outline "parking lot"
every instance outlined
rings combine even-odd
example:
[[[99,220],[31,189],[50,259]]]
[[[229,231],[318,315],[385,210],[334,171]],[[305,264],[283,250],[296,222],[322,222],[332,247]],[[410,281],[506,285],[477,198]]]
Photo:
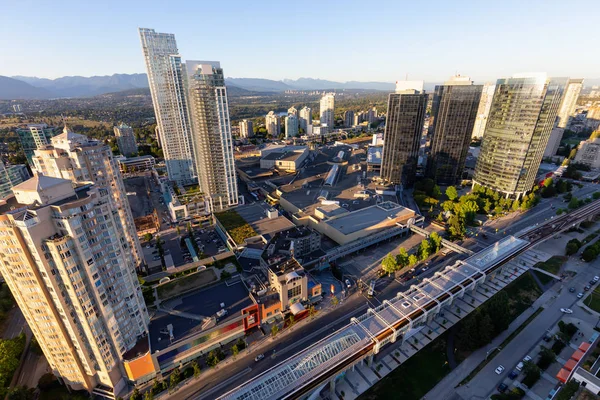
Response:
[[[177,229],[173,228],[160,232],[161,238],[164,242],[163,247],[165,250],[165,254],[171,254],[175,267],[181,266],[192,261],[191,256],[186,246],[181,247],[181,239],[188,236],[186,225],[179,227],[180,234],[177,233]],[[222,241],[214,231],[213,227],[202,228],[199,226],[192,227],[193,239],[198,245],[199,249],[204,257],[216,256],[223,248],[227,249]]]

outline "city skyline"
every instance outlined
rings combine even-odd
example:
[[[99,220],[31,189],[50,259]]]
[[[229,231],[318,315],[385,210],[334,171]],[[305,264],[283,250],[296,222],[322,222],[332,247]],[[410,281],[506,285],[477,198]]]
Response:
[[[515,72],[544,71],[550,76],[575,76],[591,79],[600,78],[594,67],[600,64],[600,54],[591,51],[581,54],[577,63],[557,58],[554,50],[593,35],[592,24],[572,24],[568,30],[551,29],[573,9],[586,10],[586,15],[591,21],[599,9],[591,0],[573,3],[483,4],[467,1],[457,4],[434,3],[424,14],[419,7],[392,3],[386,4],[369,20],[361,19],[361,29],[353,29],[351,21],[359,17],[359,6],[342,8],[330,3],[313,7],[291,19],[271,20],[263,12],[266,2],[259,5],[231,2],[239,12],[229,13],[229,7],[188,3],[178,11],[157,2],[118,4],[119,13],[108,12],[114,8],[93,9],[88,5],[69,1],[59,8],[34,1],[27,4],[7,4],[0,20],[6,28],[20,33],[0,39],[0,47],[7,49],[0,63],[0,75],[13,76],[18,75],[51,78],[66,76],[92,76],[144,72],[144,66],[139,57],[137,27],[152,26],[162,32],[171,32],[180,38],[180,52],[189,56],[220,60],[231,77],[263,78],[276,80],[306,77],[343,81],[393,81],[404,78],[438,82],[455,72],[471,76],[476,83],[511,75]],[[44,27],[35,25],[26,32],[19,28],[19,16],[25,13],[32,17],[67,19],[71,29],[57,30],[49,35]],[[336,57],[323,64],[321,56],[300,58],[289,52],[301,44],[312,40],[321,42],[321,48],[333,48],[345,57]],[[199,13],[211,16],[205,23],[223,33],[214,41],[199,40],[191,22]],[[330,24],[314,32],[308,30],[299,35],[297,30],[323,14],[334,15]],[[512,25],[509,32],[502,22],[512,17],[515,7],[529,24]],[[365,46],[379,56],[377,64],[362,62],[363,53],[355,50]],[[29,61],[32,53],[46,61],[44,70]],[[529,41],[519,40],[530,31],[543,31],[545,35],[528,35]],[[437,62],[433,63],[427,54],[435,54]],[[276,46],[284,50],[274,53],[269,50]],[[400,25],[397,20],[400,13],[404,16]]]

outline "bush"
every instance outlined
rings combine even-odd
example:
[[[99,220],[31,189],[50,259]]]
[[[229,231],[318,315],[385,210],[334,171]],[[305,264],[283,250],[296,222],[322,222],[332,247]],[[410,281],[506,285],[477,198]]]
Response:
[[[45,373],[45,374],[41,376],[38,382],[38,386],[40,390],[44,391],[50,389],[54,384],[58,382],[57,378],[51,373]]]
[[[580,384],[574,381],[575,380],[570,380],[572,381],[567,382],[563,387],[555,398],[557,400],[570,400],[572,397],[578,391]]]
[[[530,362],[526,362],[524,367],[525,371],[525,376],[521,383],[525,384],[528,388],[532,388],[535,383],[539,380],[541,376],[541,372],[540,368],[536,365]]]
[[[566,249],[566,255],[572,255],[578,252],[582,245],[582,243],[577,239],[572,239],[567,242]]]
[[[556,358],[556,356],[552,350],[544,346],[541,346],[541,350],[539,354],[540,358],[537,364],[540,369],[542,370],[546,370],[551,364],[555,362]]]
[[[566,344],[561,340],[556,340],[551,349],[555,354],[559,355],[562,350],[566,347]]]

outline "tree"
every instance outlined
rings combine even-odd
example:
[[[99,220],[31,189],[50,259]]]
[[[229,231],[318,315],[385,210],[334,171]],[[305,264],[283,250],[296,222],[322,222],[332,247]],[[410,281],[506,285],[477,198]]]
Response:
[[[432,247],[431,244],[428,239],[423,239],[420,244],[419,247],[418,252],[420,255],[421,260],[425,260],[430,256]]]
[[[541,349],[539,354],[540,358],[537,364],[541,370],[546,370],[551,364],[555,362],[556,358],[556,356],[552,350],[544,346],[540,346]]]
[[[154,399],[154,395],[152,391],[150,390],[148,391],[146,391],[144,395],[144,400],[152,400]]]
[[[572,197],[568,204],[568,208],[572,210],[577,208],[580,206],[579,201],[576,197]]]
[[[144,239],[147,243],[148,242],[153,239],[151,238],[153,237],[151,233],[148,233],[144,234]]]
[[[442,203],[442,207],[444,211],[448,212],[449,211],[453,211],[454,209],[454,203],[451,201],[446,201]]]
[[[439,199],[441,196],[441,191],[438,185],[435,185],[432,190],[431,197],[433,197],[435,199]]]
[[[233,345],[232,348],[232,354],[234,357],[238,355],[239,354],[239,350],[237,345]]]
[[[442,246],[442,239],[437,232],[432,232],[430,236],[429,235],[429,239],[432,249],[433,247],[433,252],[436,252],[440,250]]]
[[[201,371],[201,369],[196,360],[193,360],[191,364],[191,366],[193,370],[193,374],[194,378],[196,378],[200,375]]]
[[[399,268],[400,269],[406,267],[409,263],[408,259],[410,258],[406,249],[402,247],[399,248],[399,253],[396,257],[396,262]]]
[[[20,387],[15,387],[11,389],[8,393],[6,398],[9,400],[33,400],[35,397],[34,388],[27,388],[25,385]]]
[[[464,225],[461,221],[458,216],[452,215],[447,222],[447,229],[449,234],[451,238],[456,239],[460,239],[464,236],[466,231]]]
[[[454,201],[458,198],[458,194],[457,190],[454,186],[450,186],[446,189],[445,193],[448,199],[453,202]]]
[[[395,272],[398,268],[398,264],[395,257],[390,253],[388,253],[386,257],[383,259],[382,264],[382,268],[386,273],[390,275]]]
[[[278,325],[274,324],[273,326],[272,324],[271,331],[271,336],[274,337],[276,336],[279,331],[279,329]]]
[[[142,400],[141,394],[137,388],[135,388],[131,395],[129,400]]]
[[[485,313],[478,322],[479,347],[480,347],[490,342],[494,335],[494,327],[493,322],[489,313]]]
[[[339,304],[339,300],[334,294],[331,299],[331,302],[333,306],[337,306]]]
[[[308,311],[309,317],[312,319],[314,316],[316,312],[315,306],[314,305],[310,305]]]
[[[171,374],[170,376],[169,383],[169,387],[170,389],[174,389],[181,381],[181,372],[179,368],[175,368]]]
[[[290,314],[288,318],[289,327],[293,326],[295,322],[295,318],[293,314]]]
[[[417,264],[419,260],[415,254],[411,254],[408,259],[408,262],[409,266],[413,266]]]

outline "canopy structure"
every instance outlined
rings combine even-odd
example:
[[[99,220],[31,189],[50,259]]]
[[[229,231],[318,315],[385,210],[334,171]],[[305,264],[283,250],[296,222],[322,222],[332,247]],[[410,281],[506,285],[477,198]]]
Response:
[[[298,302],[291,305],[290,308],[291,313],[295,316],[304,311],[305,309],[305,307],[300,303]]]

